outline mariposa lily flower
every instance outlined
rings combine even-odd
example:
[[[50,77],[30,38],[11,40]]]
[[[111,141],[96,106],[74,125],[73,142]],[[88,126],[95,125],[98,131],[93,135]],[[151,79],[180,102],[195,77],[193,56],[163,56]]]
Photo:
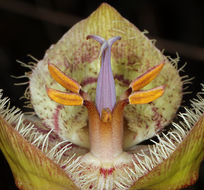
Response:
[[[9,107],[7,98],[3,98],[1,90],[0,95],[0,146],[11,168],[18,188],[24,190],[31,190],[104,189],[109,190],[118,189],[177,190],[194,183],[198,176],[199,166],[204,156],[204,120],[203,113],[204,109],[203,90],[191,102],[191,108],[186,107],[184,112],[178,114],[177,122],[172,122],[182,101],[183,85],[188,82],[179,76],[176,63],[163,55],[145,35],[132,24],[121,16],[116,10],[104,2],[100,7],[87,18],[74,26],[54,45],[47,51],[43,59],[37,62],[32,68],[32,72],[28,74],[29,80],[29,90],[26,94],[35,112],[31,115],[22,114],[19,109]],[[167,125],[169,130],[162,131]],[[151,139],[145,143],[140,143],[147,139]]]

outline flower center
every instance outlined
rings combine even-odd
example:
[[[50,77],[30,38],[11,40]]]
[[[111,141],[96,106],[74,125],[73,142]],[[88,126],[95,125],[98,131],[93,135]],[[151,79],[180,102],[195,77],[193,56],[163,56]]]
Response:
[[[88,94],[82,90],[80,84],[70,78],[58,68],[54,65],[48,62],[48,68],[51,75],[56,81],[71,92],[71,93],[62,92],[57,90],[46,87],[48,96],[54,101],[63,105],[85,106],[88,110],[89,124],[89,130],[90,152],[93,155],[104,162],[110,162],[123,152],[123,111],[126,104],[143,104],[151,102],[160,97],[164,92],[164,86],[160,86],[153,89],[144,91],[144,90],[138,91],[152,81],[159,73],[163,67],[164,63],[159,64],[148,70],[142,75],[138,77],[130,83],[129,88],[120,96],[120,100],[116,103],[116,95],[115,84],[111,66],[111,48],[114,42],[121,39],[119,36],[110,38],[108,41],[99,36],[93,35],[88,35],[86,39],[93,39],[100,43],[101,47],[99,57],[101,60],[101,66],[97,82],[95,103],[91,101]]]

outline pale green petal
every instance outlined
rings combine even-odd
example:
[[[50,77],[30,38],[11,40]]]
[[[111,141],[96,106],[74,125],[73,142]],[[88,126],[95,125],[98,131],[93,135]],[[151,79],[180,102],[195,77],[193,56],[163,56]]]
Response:
[[[50,100],[46,93],[45,86],[64,91],[66,90],[50,77],[48,70],[48,61],[58,66],[62,71],[82,85],[83,90],[88,92],[92,99],[95,100],[96,88],[96,82],[100,67],[100,59],[98,59],[99,50],[99,43],[93,40],[86,40],[87,35],[93,34],[98,35],[106,39],[116,36],[121,36],[122,39],[116,42],[112,48],[112,67],[116,85],[116,91],[117,99],[127,88],[131,81],[151,67],[165,61],[165,66],[157,78],[144,88],[148,89],[165,84],[166,87],[164,95],[157,100],[150,104],[142,105],[130,105],[126,107],[124,112],[125,120],[125,130],[129,136],[125,136],[124,147],[127,148],[146,139],[151,137],[169,123],[175,115],[181,101],[182,95],[182,83],[177,70],[170,62],[154,45],[147,37],[132,24],[124,18],[112,7],[104,3],[87,18],[78,23],[71,28],[56,44],[51,46],[47,51],[43,59],[38,63],[31,76],[30,82],[31,100],[35,110],[39,117],[42,118],[47,125],[55,129],[58,134],[65,139],[68,139],[74,143],[85,147],[89,147],[88,132],[88,117],[86,108],[82,106],[75,107],[71,106],[61,106]]]

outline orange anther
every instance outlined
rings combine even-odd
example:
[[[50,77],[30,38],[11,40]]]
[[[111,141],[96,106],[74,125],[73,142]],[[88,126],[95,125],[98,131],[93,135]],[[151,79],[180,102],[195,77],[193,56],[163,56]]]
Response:
[[[49,98],[56,102],[61,104],[64,105],[74,106],[79,105],[83,105],[83,99],[80,95],[73,93],[68,93],[59,91],[54,89],[48,88],[46,88],[48,96],[49,96]]]
[[[152,81],[159,73],[163,67],[164,65],[164,63],[162,63],[160,64],[155,66],[150,69],[143,74],[138,77],[133,81],[131,82],[130,86],[132,89],[132,91],[136,91],[142,88]]]
[[[65,88],[68,90],[69,90],[75,93],[79,93],[81,87],[77,82],[65,75],[65,73],[64,73],[54,65],[50,63],[48,63],[48,68],[51,75],[55,80]]]
[[[129,96],[129,103],[132,104],[145,104],[151,102],[155,100],[161,96],[163,95],[164,91],[164,86],[160,86],[153,89],[144,91],[139,91],[135,92]]]

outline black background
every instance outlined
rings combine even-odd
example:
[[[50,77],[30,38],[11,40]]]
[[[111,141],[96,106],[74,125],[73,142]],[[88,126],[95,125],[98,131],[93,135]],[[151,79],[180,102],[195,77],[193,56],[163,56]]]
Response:
[[[23,109],[23,101],[18,99],[24,94],[25,86],[13,86],[16,80],[9,75],[23,75],[25,71],[16,60],[20,60],[27,63],[30,59],[25,55],[30,54],[38,59],[42,58],[46,50],[51,44],[56,43],[63,34],[75,23],[81,19],[86,17],[100,5],[104,1],[86,0],[0,0],[0,88],[4,89],[4,95],[11,97],[11,104]],[[138,0],[114,0],[112,1],[106,1],[116,8],[122,15],[137,26],[142,31],[145,29],[150,32],[149,37],[157,40],[157,46],[161,49],[166,49],[165,54],[176,58],[176,52],[178,52],[181,58],[179,65],[180,68],[186,61],[188,63],[185,70],[190,77],[195,77],[193,84],[190,88],[193,94],[185,96],[187,104],[189,98],[193,97],[200,88],[200,82],[204,83],[204,76],[203,72],[204,68],[204,26],[203,22],[204,16],[202,1],[190,0],[183,1],[175,0],[158,1]],[[0,154],[0,189],[15,190],[16,188],[8,165],[2,154]],[[204,174],[204,166],[202,165],[200,171],[200,177],[198,182],[193,186],[186,189],[193,190],[201,190],[203,186]]]

